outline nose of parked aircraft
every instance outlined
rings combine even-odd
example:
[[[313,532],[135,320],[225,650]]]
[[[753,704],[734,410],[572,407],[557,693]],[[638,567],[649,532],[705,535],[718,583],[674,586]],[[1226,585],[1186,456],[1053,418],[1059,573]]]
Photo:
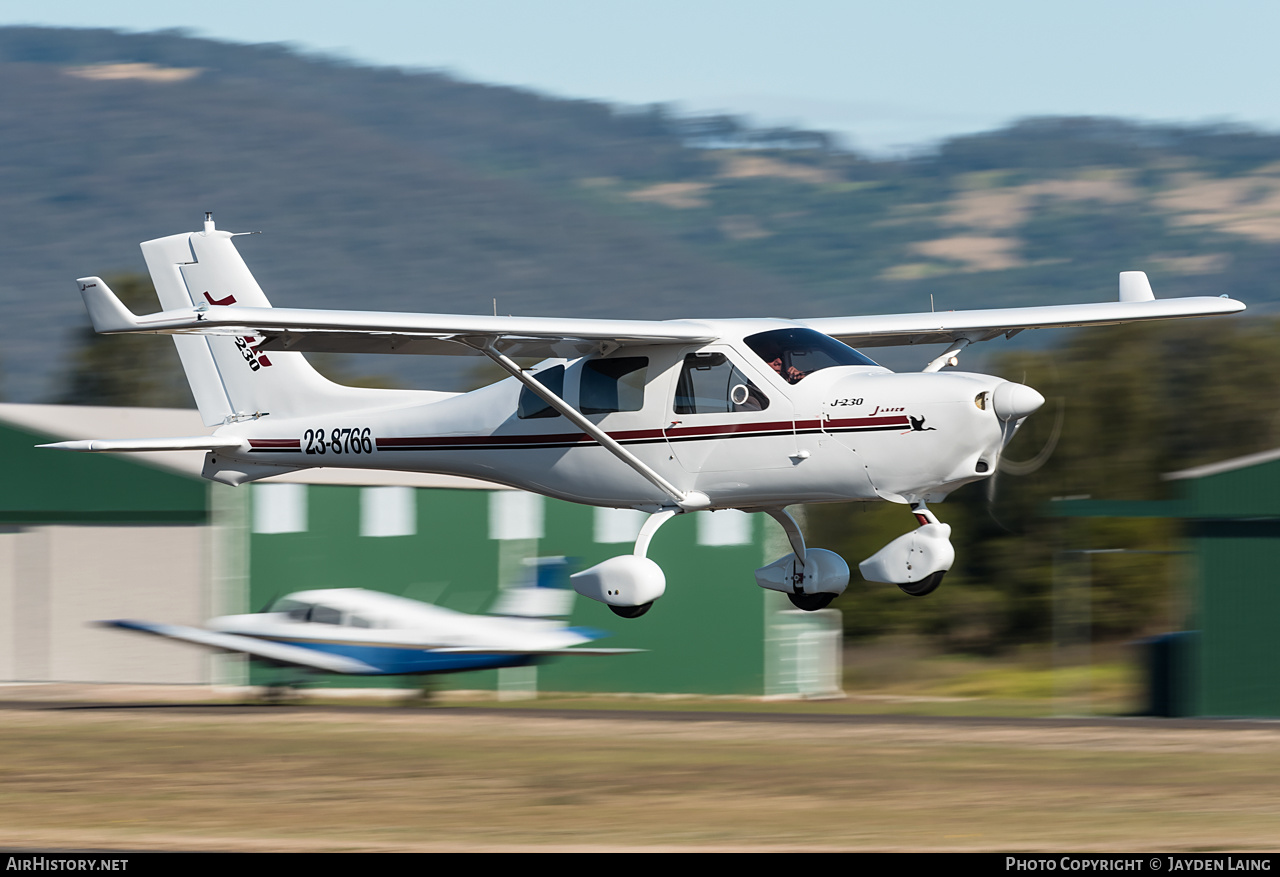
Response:
[[[1019,420],[1038,410],[1045,402],[1044,397],[1034,389],[1023,384],[1011,382],[1003,382],[995,388],[992,399],[993,409],[999,419],[1007,422]]]

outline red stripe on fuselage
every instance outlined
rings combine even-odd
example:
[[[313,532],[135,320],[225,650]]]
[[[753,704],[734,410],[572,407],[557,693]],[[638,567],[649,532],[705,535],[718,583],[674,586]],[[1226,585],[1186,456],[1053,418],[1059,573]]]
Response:
[[[763,437],[790,433],[794,431],[824,429],[830,431],[845,430],[911,428],[906,415],[851,418],[824,421],[818,420],[753,422],[659,429],[629,430],[607,433],[619,443],[652,441],[667,438],[674,440],[725,437]],[[531,434],[509,434],[437,436],[382,437],[375,439],[378,450],[428,450],[438,447],[456,449],[519,445],[538,447],[596,443],[594,439],[584,433]],[[251,448],[261,450],[300,447],[299,439],[258,439],[249,441]]]
[[[906,415],[839,419],[833,419],[825,421],[816,420],[808,421],[797,421],[796,425],[797,429],[809,429],[825,427],[829,429],[847,429],[889,427],[909,427],[910,423]]]

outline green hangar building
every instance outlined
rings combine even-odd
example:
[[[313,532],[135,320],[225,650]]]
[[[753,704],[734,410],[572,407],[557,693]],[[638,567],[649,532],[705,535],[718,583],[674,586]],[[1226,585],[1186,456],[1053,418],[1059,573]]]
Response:
[[[1188,628],[1151,644],[1151,713],[1160,715],[1222,717],[1280,717],[1280,453],[1279,449],[1169,474],[1165,478],[1177,485],[1177,498],[1168,501],[1136,502],[1069,500],[1054,503],[1054,514],[1063,517],[1160,517],[1180,520],[1191,560]]]
[[[38,449],[37,444],[65,439],[207,434],[195,411],[5,404],[0,411],[0,681],[172,684],[235,686],[260,683],[271,677],[236,656],[211,655],[194,646],[93,626],[95,620],[130,618],[197,626],[210,616],[255,611],[292,591],[342,587],[373,588],[471,613],[484,612],[505,589],[526,581],[537,558],[562,557],[576,570],[630,550],[643,514],[580,506],[468,479],[418,474],[330,469],[296,472],[236,489],[199,478],[203,453],[80,454]],[[531,667],[451,675],[442,680],[447,689],[492,689],[514,697],[541,691],[725,694],[747,696],[829,696],[840,692],[840,626],[838,612],[797,613],[784,596],[755,586],[754,569],[790,551],[780,528],[764,515],[725,511],[681,515],[662,528],[649,553],[667,573],[667,594],[642,619],[619,619],[603,605],[580,597],[574,601],[570,623],[610,631],[604,646],[647,650],[641,654],[557,659]],[[368,688],[369,678],[317,677],[313,684]],[[375,681],[394,688],[418,685],[420,680],[392,678]]]

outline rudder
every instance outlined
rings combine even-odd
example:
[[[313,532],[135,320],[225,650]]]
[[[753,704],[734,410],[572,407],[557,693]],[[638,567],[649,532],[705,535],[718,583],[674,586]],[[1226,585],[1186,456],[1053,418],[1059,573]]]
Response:
[[[315,371],[300,352],[259,351],[260,336],[174,335],[174,340],[204,423],[210,427],[236,419],[273,414],[287,418],[316,412],[355,409],[393,403],[400,393],[347,387],[333,383]],[[234,306],[266,308],[272,306],[232,243],[233,233],[216,230],[211,219],[206,220],[204,230],[143,242],[141,248],[164,311]]]

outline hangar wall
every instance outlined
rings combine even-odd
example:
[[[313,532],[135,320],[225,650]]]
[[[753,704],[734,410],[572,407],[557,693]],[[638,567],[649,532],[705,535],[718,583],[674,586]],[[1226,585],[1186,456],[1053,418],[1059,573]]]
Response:
[[[123,525],[10,526],[0,534],[0,605],[10,609],[0,613],[0,679],[25,682],[137,682],[187,684],[211,682],[209,656],[180,644],[96,627],[92,622],[118,618],[163,618],[179,624],[201,624],[207,616],[207,530],[200,525]]]
[[[566,556],[573,572],[629,550],[645,516],[628,510],[598,509],[507,490],[428,490],[265,483],[252,486],[249,605],[258,608],[288,592],[313,588],[360,587],[383,590],[468,613],[487,611],[504,588],[518,585],[532,571],[525,561],[539,557]],[[605,606],[583,598],[575,599],[569,623],[610,633],[601,646],[645,649],[644,654],[559,659],[538,665],[535,684],[523,670],[470,672],[441,680],[445,688],[502,689],[536,685],[540,690],[744,694],[786,693],[801,684],[795,649],[775,642],[776,661],[788,666],[777,672],[767,670],[770,625],[776,625],[775,638],[820,637],[828,628],[822,621],[778,616],[792,607],[782,595],[762,591],[754,582],[754,568],[788,551],[781,529],[764,515],[727,511],[680,515],[665,524],[653,540],[649,554],[667,573],[667,593],[640,619],[620,619]],[[418,687],[422,681],[392,676],[381,680],[328,677],[321,684],[342,687]],[[256,671],[249,677],[260,684],[269,678],[270,671]]]
[[[314,470],[236,489],[200,479],[202,452],[126,455],[72,454],[35,448],[50,439],[198,434],[205,430],[194,411],[0,405],[0,681],[242,684],[263,679],[238,656],[211,655],[200,648],[134,633],[92,627],[90,622],[121,617],[199,626],[210,616],[255,611],[289,591],[334,587],[363,587],[389,591],[466,612],[481,612],[527,575],[529,558],[565,555],[576,570],[630,550],[644,516],[628,510],[594,509],[472,481],[417,474]],[[662,526],[649,553],[667,572],[668,593],[641,619],[621,619],[593,600],[576,599],[569,623],[609,631],[603,646],[646,649],[642,654],[557,660],[534,667],[447,676],[445,687],[472,689],[692,693],[761,695],[827,694],[839,691],[840,629],[837,612],[796,613],[783,595],[758,589],[752,571],[790,550],[780,527],[763,515],[726,511],[680,515]],[[332,677],[321,684],[369,687],[374,680]],[[392,678],[383,685],[416,688],[422,680]]]
[[[1280,448],[1165,475],[1177,485],[1177,499],[1142,502],[1071,499],[1053,502],[1048,513],[1060,517],[1158,517],[1182,520],[1194,570],[1186,629],[1153,641],[1149,684],[1152,706],[1161,715],[1224,717],[1280,717],[1280,635],[1280,591],[1275,586],[1275,571],[1280,568]]]

